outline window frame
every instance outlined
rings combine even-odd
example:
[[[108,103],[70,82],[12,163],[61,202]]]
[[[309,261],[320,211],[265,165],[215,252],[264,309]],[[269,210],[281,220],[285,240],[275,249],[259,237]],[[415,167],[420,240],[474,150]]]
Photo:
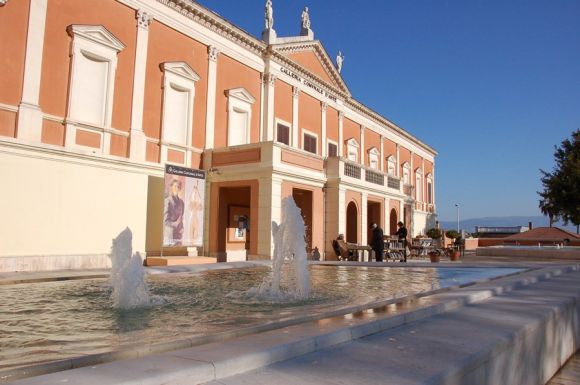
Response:
[[[252,107],[256,100],[246,88],[236,88],[225,91],[228,99],[227,105],[228,110],[227,127],[227,146],[234,146],[248,144],[250,143],[251,133],[252,111]],[[235,111],[246,113],[246,124],[245,143],[240,143],[232,144],[233,134],[233,125],[234,113]]]
[[[392,155],[391,155],[387,157],[387,175],[393,176],[397,176],[397,174],[396,169],[397,171],[396,158]],[[392,173],[390,172],[391,170],[392,168]]]
[[[275,136],[274,141],[277,143],[289,146],[293,145],[292,144],[292,127],[291,123],[285,121],[277,118],[275,120]],[[279,141],[278,138],[278,125],[280,125],[284,126],[288,128],[288,144]]]
[[[334,156],[338,156],[338,143],[334,141],[330,140],[327,139],[327,157],[330,157],[330,145],[331,145],[335,146],[336,150],[336,155],[332,155]]]
[[[359,153],[360,145],[357,140],[353,137],[354,138],[350,138],[346,141],[347,151],[347,158],[348,160],[353,162],[358,163],[359,159]],[[350,158],[351,153],[352,154],[356,155],[354,160]]]
[[[318,142],[319,137],[316,133],[303,129],[302,130],[302,150],[315,155],[318,155]],[[310,151],[305,148],[305,138],[307,135],[315,139],[315,152]]]
[[[380,171],[380,151],[375,147],[373,147],[368,150],[368,162],[369,168],[373,169],[374,170]],[[373,166],[373,160],[375,164],[374,168]]]
[[[100,133],[100,150],[105,153],[109,153],[115,83],[115,78],[119,52],[125,48],[124,44],[102,25],[83,25],[75,24],[67,27],[67,32],[72,39],[70,48],[71,64],[69,79],[67,115],[65,122],[66,127],[65,146],[70,147],[83,147],[76,144],[76,129]],[[103,103],[101,107],[102,115],[100,123],[83,121],[81,114],[85,101],[79,96],[87,91],[81,88],[81,84],[77,79],[91,75],[82,72],[81,61],[82,57],[103,62],[107,65],[105,78],[103,79],[105,92]]]

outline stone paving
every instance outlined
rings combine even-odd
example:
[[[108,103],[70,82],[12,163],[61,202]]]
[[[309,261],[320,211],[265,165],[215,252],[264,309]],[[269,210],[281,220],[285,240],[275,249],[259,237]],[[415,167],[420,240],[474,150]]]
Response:
[[[548,385],[580,385],[580,354],[578,351],[566,364],[549,382]]]

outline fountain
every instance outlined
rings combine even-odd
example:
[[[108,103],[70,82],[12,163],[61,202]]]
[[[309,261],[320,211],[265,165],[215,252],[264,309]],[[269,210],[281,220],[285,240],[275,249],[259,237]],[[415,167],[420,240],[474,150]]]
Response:
[[[287,197],[282,200],[282,220],[279,226],[276,222],[272,222],[272,232],[274,240],[274,248],[272,270],[272,276],[266,279],[258,288],[256,292],[257,296],[261,298],[268,298],[275,301],[285,300],[303,300],[309,298],[310,286],[310,279],[306,254],[305,231],[305,227],[301,212],[292,197]],[[282,271],[285,261],[289,261],[289,277],[293,287],[289,287],[284,290],[281,287],[281,277]]]
[[[142,259],[139,253],[132,254],[132,231],[127,227],[112,241],[111,256],[112,268],[110,277],[110,281],[113,288],[111,296],[113,302],[113,306],[118,309],[131,309],[139,307],[149,306],[152,302],[146,280],[146,275],[142,265]]]

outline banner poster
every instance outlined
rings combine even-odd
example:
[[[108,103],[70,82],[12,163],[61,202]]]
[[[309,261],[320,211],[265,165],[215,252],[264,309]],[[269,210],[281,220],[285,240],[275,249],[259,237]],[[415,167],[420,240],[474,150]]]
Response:
[[[164,186],[163,243],[163,247],[174,246],[203,246],[203,231],[205,180],[205,171],[165,164]]]

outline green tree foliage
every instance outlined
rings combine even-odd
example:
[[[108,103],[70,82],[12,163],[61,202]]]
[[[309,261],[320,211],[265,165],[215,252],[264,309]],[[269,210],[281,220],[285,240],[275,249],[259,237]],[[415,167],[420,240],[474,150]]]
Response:
[[[538,192],[541,198],[539,202],[539,207],[543,214],[549,216],[551,223],[556,220],[562,220],[565,224],[572,223],[577,226],[577,232],[580,225],[580,130],[572,132],[572,139],[565,139],[562,143],[560,147],[555,147],[555,166],[551,173],[541,170],[542,175],[541,180],[544,188],[544,192]]]
[[[426,233],[426,234],[429,238],[436,239],[440,239],[442,236],[442,232],[440,229],[436,228],[430,228]]]
[[[455,230],[449,230],[445,232],[445,235],[449,238],[455,239],[459,237],[460,235],[460,233]]]

